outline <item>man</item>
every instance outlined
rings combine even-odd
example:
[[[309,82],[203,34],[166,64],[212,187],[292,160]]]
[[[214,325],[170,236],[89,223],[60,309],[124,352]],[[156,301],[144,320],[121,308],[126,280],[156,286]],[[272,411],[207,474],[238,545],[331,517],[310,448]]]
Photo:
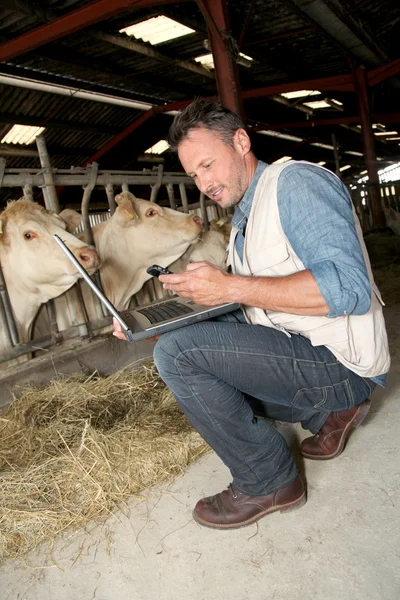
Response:
[[[286,442],[269,420],[257,418],[252,409],[254,400],[261,401],[268,418],[299,423],[313,434],[302,442],[300,450],[305,458],[321,460],[332,459],[341,453],[351,430],[361,424],[370,407],[369,396],[376,384],[384,385],[390,361],[380,296],[374,282],[361,232],[346,187],[330,171],[309,163],[292,161],[282,164],[267,165],[257,159],[251,150],[250,140],[240,119],[215,101],[197,100],[175,117],[169,133],[170,146],[177,150],[183,168],[195,181],[199,189],[223,208],[235,207],[228,261],[233,271],[229,274],[205,262],[189,264],[185,273],[161,276],[164,288],[209,306],[229,301],[241,302],[243,310],[218,320],[196,324],[162,335],[155,348],[154,359],[160,374],[192,424],[230,469],[233,479],[228,489],[198,502],[193,513],[195,520],[205,526],[222,529],[245,526],[274,511],[287,511],[300,507],[306,500],[304,486]],[[116,328],[115,336],[123,338],[123,333]]]

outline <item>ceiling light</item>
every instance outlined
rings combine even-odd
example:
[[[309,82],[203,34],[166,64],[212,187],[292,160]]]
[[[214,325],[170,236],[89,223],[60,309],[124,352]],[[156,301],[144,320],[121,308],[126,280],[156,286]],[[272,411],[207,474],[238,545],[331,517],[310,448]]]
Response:
[[[335,99],[330,98],[329,100],[334,104],[335,104],[339,106],[343,106],[343,103],[339,101],[338,101]]]
[[[358,156],[362,157],[363,155],[364,154],[359,152],[353,151],[345,151],[346,155],[347,154],[355,156]]]
[[[283,163],[288,161],[292,159],[292,157],[290,156],[284,156],[280,158],[272,162],[274,163],[271,164],[274,164]]]
[[[360,175],[364,175],[368,173],[368,172],[369,171],[365,170],[361,172],[360,171]]]
[[[169,147],[169,145],[165,140],[161,140],[155,144],[146,150],[145,149],[145,154],[155,154],[159,155],[166,151]]]
[[[302,142],[302,138],[301,138],[287,134],[284,134],[276,131],[268,130],[261,130],[263,131],[258,131],[257,133],[265,135],[272,137],[289,140],[289,141]]]
[[[392,137],[387,141],[393,141],[400,140],[400,137]]]
[[[134,36],[136,39],[140,39],[153,45],[172,40],[195,32],[196,31],[181,24],[176,21],[164,16],[158,16],[141,22],[119,30],[121,33],[125,33],[130,36]]]
[[[45,127],[40,127],[20,125],[16,124],[11,129],[0,141],[2,143],[17,144],[24,145],[28,145],[32,143],[38,135],[39,135],[44,131]]]
[[[304,102],[303,105],[307,106],[313,109],[326,108],[330,108],[330,104],[329,104],[324,100],[320,100],[318,101]]]
[[[351,168],[351,165],[345,165],[339,168],[340,172],[347,170],[347,169]]]
[[[304,97],[316,95],[319,95],[321,92],[314,90],[297,90],[299,91],[295,91],[279,94],[287,99],[291,99]]]
[[[317,163],[318,165],[322,166],[326,165],[326,161],[321,161]]]

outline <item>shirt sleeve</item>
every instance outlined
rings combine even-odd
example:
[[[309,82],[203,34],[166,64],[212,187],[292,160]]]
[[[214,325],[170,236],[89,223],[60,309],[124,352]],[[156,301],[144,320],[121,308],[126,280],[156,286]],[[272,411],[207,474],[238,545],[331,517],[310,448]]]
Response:
[[[331,318],[351,314],[358,315],[365,314],[370,308],[372,291],[360,243],[356,231],[350,196],[344,184],[330,172],[313,165],[296,163],[287,167],[281,172],[278,182],[278,207],[283,230],[294,250],[305,266],[314,276],[321,293],[330,310],[327,316]]]

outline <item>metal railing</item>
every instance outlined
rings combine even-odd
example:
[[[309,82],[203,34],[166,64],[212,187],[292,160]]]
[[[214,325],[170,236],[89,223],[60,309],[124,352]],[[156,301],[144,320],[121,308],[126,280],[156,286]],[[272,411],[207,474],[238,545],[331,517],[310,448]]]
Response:
[[[364,234],[376,230],[376,225],[372,208],[372,186],[365,184],[360,185],[354,185],[350,186],[350,194],[361,224],[362,229]],[[383,213],[385,214],[385,209],[392,209],[397,212],[400,212],[400,182],[379,183],[378,189],[381,200]]]
[[[42,189],[45,207],[59,213],[59,208],[56,187],[83,187],[81,208],[82,216],[82,224],[80,230],[84,232],[86,241],[93,244],[92,226],[111,217],[116,208],[114,193],[121,191],[134,191],[134,186],[149,186],[150,201],[155,202],[159,201],[162,190],[167,192],[162,201],[166,200],[171,208],[187,213],[194,213],[201,217],[207,230],[212,219],[226,216],[229,212],[221,208],[200,193],[196,202],[188,203],[187,188],[195,188],[193,180],[185,174],[164,172],[161,164],[154,170],[132,171],[100,171],[96,162],[84,168],[55,169],[51,167],[44,140],[39,138],[38,148],[42,169],[7,169],[5,159],[0,159],[0,188],[21,188],[22,196],[28,200],[32,200],[35,188]],[[45,350],[57,345],[62,347],[64,342],[76,338],[86,339],[100,335],[104,332],[104,327],[111,324],[111,317],[97,298],[93,295],[97,318],[89,321],[83,300],[79,282],[65,294],[72,322],[70,326],[60,331],[57,323],[53,299],[46,304],[48,320],[50,325],[49,335],[23,343],[19,342],[11,305],[8,296],[5,282],[0,267],[0,326],[6,331],[5,346],[0,352],[0,370],[7,361],[41,350]],[[131,300],[131,307],[147,303],[166,295],[158,281],[149,280]],[[105,195],[105,212],[89,213],[91,196],[94,189],[98,190],[103,188]]]

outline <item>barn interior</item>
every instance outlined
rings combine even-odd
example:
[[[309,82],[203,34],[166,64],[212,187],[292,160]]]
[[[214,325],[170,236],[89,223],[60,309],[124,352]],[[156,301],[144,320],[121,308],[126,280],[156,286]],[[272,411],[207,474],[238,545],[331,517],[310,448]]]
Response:
[[[345,454],[328,465],[304,460],[296,453],[297,465],[308,481],[309,501],[302,511],[289,516],[272,516],[257,525],[230,533],[208,531],[191,521],[191,508],[198,498],[218,491],[230,482],[227,470],[212,452],[191,466],[183,476],[144,491],[129,503],[129,512],[111,518],[100,528],[91,527],[22,558],[7,561],[0,569],[0,580],[5,598],[87,598],[190,599],[239,597],[248,600],[284,599],[295,593],[302,598],[397,600],[400,594],[399,565],[400,483],[397,462],[399,419],[400,225],[400,60],[398,48],[400,9],[395,0],[192,0],[86,0],[0,0],[0,211],[9,201],[24,197],[57,212],[68,207],[81,212],[87,227],[113,212],[111,196],[125,190],[167,206],[198,211],[206,223],[215,216],[164,140],[175,113],[197,97],[219,97],[224,105],[243,115],[256,157],[268,163],[303,160],[322,165],[340,177],[348,188],[362,226],[376,279],[384,298],[392,361],[387,387],[375,391],[373,408],[364,426],[353,434]],[[7,405],[20,384],[49,381],[56,372],[71,374],[83,369],[112,373],[119,368],[152,355],[152,341],[134,349],[80,326],[69,337],[52,328],[33,359],[7,370],[4,361],[32,352],[32,346],[11,337],[0,367],[1,403]],[[294,449],[305,434],[299,427],[279,425]],[[158,292],[149,285],[133,302],[140,303]],[[179,185],[185,181],[184,199]]]

